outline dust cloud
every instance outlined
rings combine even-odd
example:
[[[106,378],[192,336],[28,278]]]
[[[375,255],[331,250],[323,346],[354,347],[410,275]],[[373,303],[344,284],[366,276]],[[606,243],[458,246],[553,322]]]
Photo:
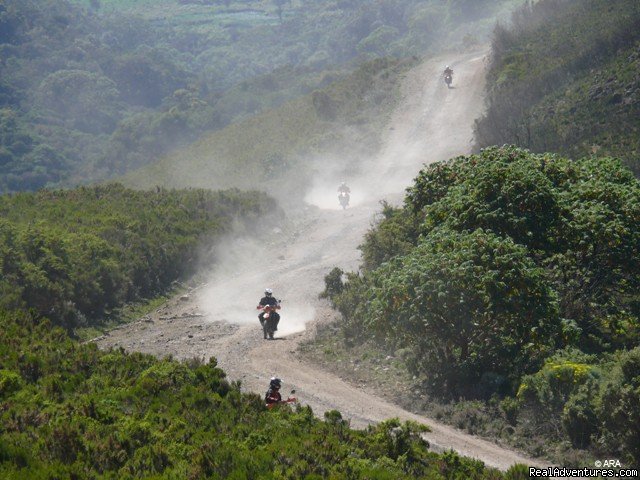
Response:
[[[314,318],[314,308],[305,304],[303,298],[287,297],[287,290],[274,272],[274,267],[278,267],[279,258],[273,244],[261,237],[252,237],[244,235],[236,237],[230,236],[216,246],[214,251],[215,265],[206,284],[200,290],[199,294],[201,308],[216,319],[239,325],[255,325],[259,330],[258,313],[256,307],[266,288],[271,288],[277,300],[282,300],[281,321],[279,327],[279,336],[304,331],[306,323]],[[267,236],[277,237],[281,232],[275,226],[264,232]]]
[[[217,262],[206,288],[202,289],[202,305],[212,316],[239,325],[255,325],[259,329],[256,306],[266,287],[272,288],[276,297],[283,300],[279,336],[305,330],[305,324],[313,320],[317,295],[323,287],[323,278],[333,266],[357,268],[358,258],[354,250],[379,209],[379,201],[384,200],[396,205],[402,202],[404,190],[409,186],[424,164],[469,152],[473,135],[470,125],[482,107],[481,94],[484,84],[483,53],[465,55],[462,60],[452,64],[458,75],[456,89],[447,89],[439,76],[444,59],[436,59],[422,64],[405,87],[402,107],[393,114],[379,140],[382,146],[376,155],[366,155],[366,148],[356,142],[334,145],[331,151],[301,163],[306,164],[306,170],[295,172],[280,181],[278,191],[274,193],[288,217],[305,218],[316,223],[304,234],[296,238],[285,235],[278,227],[264,226],[256,238],[245,234],[230,238],[218,246],[216,253]],[[343,213],[337,198],[337,188],[343,180],[351,189],[350,207]],[[469,115],[469,122],[462,129],[457,122]],[[461,95],[470,101],[460,102]]]

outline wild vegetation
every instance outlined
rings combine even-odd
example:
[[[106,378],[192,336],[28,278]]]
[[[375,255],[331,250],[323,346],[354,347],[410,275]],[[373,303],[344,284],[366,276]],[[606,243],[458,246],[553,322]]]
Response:
[[[542,0],[527,3],[515,13],[511,27],[498,26],[495,30],[487,86],[487,112],[476,124],[476,139],[479,147],[506,144],[516,144],[536,152],[552,151],[575,157],[596,153],[601,156],[612,155],[622,159],[636,174],[640,174],[640,126],[637,121],[640,116],[640,55],[640,4],[632,0],[609,1],[603,0]]]
[[[296,479],[301,478],[435,479],[460,477],[492,480],[524,478],[522,465],[504,474],[451,452],[441,455],[432,453],[420,435],[424,427],[391,419],[362,431],[353,431],[337,411],[326,412],[324,423],[316,418],[310,408],[266,410],[259,395],[240,393],[240,385],[228,382],[214,359],[183,362],[119,350],[100,351],[94,343],[79,344],[67,330],[81,322],[96,323],[103,312],[134,296],[151,295],[194,268],[199,252],[234,224],[249,223],[274,205],[263,195],[230,191],[130,191],[117,184],[70,190],[0,196],[0,256],[2,304],[0,308],[0,475],[3,479],[264,478]]]
[[[126,185],[148,188],[158,184],[179,188],[190,186],[207,188],[231,185],[241,188],[265,189],[269,182],[278,181],[278,190],[294,195],[302,194],[317,170],[327,169],[330,164],[350,175],[356,175],[381,146],[380,133],[387,124],[390,115],[398,101],[401,81],[405,72],[416,63],[415,57],[406,60],[379,59],[365,62],[350,75],[323,88],[208,135],[204,135],[201,140],[123,178]]]
[[[640,236],[640,182],[617,160],[610,158],[586,158],[574,161],[551,154],[535,154],[513,147],[493,147],[477,155],[459,157],[425,167],[408,190],[403,208],[384,207],[380,223],[368,233],[362,247],[364,262],[362,274],[349,273],[345,284],[338,269],[327,276],[327,293],[343,315],[344,338],[353,345],[373,339],[389,354],[401,356],[410,372],[432,397],[449,399],[468,398],[491,400],[496,410],[512,425],[555,441],[619,456],[629,462],[638,462],[640,432],[636,423],[640,394],[640,370],[634,370],[640,354],[637,345],[640,333],[638,283]]]
[[[205,257],[208,249],[222,235],[241,225],[251,225],[255,219],[275,210],[274,201],[263,194],[234,191],[213,192],[204,190],[172,191],[160,189],[155,191],[131,191],[117,184],[101,186],[0,196],[0,306],[9,309],[31,309],[38,315],[46,316],[55,324],[71,328],[97,323],[111,310],[127,302],[159,295],[175,281],[193,275]]]
[[[328,411],[323,422],[315,418],[310,408],[267,410],[258,395],[240,393],[239,384],[229,384],[214,360],[181,362],[121,351],[101,351],[93,344],[81,345],[69,339],[63,330],[29,314],[1,311],[0,319],[0,476],[6,480],[67,478],[118,479],[149,478],[168,479],[233,478],[298,479],[302,478],[435,479],[449,478],[500,479],[521,479],[524,468],[516,467],[506,474],[485,468],[481,462],[460,457],[452,452],[440,455],[430,452],[419,434],[425,428],[418,425],[390,420],[362,431],[351,430],[337,411]]]
[[[486,30],[492,15],[515,0],[489,2],[476,12],[483,21],[465,17],[463,8],[478,1],[458,0],[443,5],[437,1],[389,0],[378,2],[249,2],[245,1],[185,3],[172,0],[137,2],[46,0],[8,0],[0,3],[0,192],[34,190],[47,186],[65,186],[113,177],[155,161],[159,157],[233,121],[273,107],[335,81],[364,60],[390,55],[409,56],[467,33],[474,35]]]

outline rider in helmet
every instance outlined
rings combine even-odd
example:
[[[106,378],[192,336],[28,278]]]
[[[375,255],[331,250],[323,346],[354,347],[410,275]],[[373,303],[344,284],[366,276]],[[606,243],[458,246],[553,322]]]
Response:
[[[454,74],[453,73],[453,71],[448,64],[445,68],[444,73],[445,76]]]
[[[350,194],[350,189],[343,180],[338,188],[338,192],[341,193],[345,193]]]
[[[265,296],[261,298],[258,306],[259,310],[268,305],[274,308],[270,315],[274,315],[273,316],[276,327],[280,319],[279,314],[275,310],[278,306],[278,302],[273,295],[272,289],[266,288],[264,292]],[[258,317],[262,326],[264,323],[264,316],[265,312],[262,310]]]
[[[281,403],[282,399],[281,395],[279,391],[281,387],[281,383],[282,383],[280,379],[275,377],[271,377],[269,388],[265,395],[265,402],[268,404],[274,404]]]

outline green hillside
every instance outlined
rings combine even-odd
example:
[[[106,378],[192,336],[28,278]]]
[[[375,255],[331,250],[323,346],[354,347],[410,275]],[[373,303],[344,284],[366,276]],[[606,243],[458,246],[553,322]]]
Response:
[[[356,172],[361,162],[375,153],[379,148],[380,134],[399,98],[399,88],[403,73],[415,63],[415,59],[402,61],[387,59],[379,59],[364,64],[348,77],[329,86],[211,134],[155,164],[128,175],[124,180],[126,184],[138,187],[150,187],[157,184],[175,187],[220,187],[229,185],[244,188],[262,187],[265,181],[278,180],[280,188],[286,188],[287,184],[281,184],[284,172],[291,183],[298,185],[311,179],[314,158],[340,158],[343,171]]]
[[[477,155],[460,157],[424,167],[409,190],[403,208],[385,207],[383,220],[367,234],[363,248],[363,274],[350,273],[345,284],[338,269],[327,276],[327,293],[343,315],[342,335],[348,347],[374,341],[375,349],[402,360],[416,384],[411,388],[433,399],[459,403],[452,410],[458,426],[507,440],[538,455],[546,454],[558,461],[581,463],[596,456],[612,456],[632,465],[640,461],[638,407],[640,400],[640,351],[637,347],[640,333],[639,261],[640,257],[640,182],[617,160],[609,158],[586,158],[573,161],[549,154],[535,154],[513,147],[493,147]],[[478,402],[459,402],[466,397]]]
[[[201,190],[177,191],[133,191],[115,184],[62,191],[47,191],[0,196],[0,306],[9,309],[30,309],[38,315],[46,316],[56,324],[71,328],[100,324],[107,314],[127,302],[152,298],[166,291],[173,282],[193,275],[204,258],[201,254],[222,235],[241,224],[252,225],[258,217],[274,211],[274,201],[263,194],[234,191],[216,192]]]
[[[115,184],[95,187],[0,196],[0,478],[8,480],[139,479],[215,479],[238,478],[275,479],[416,479],[469,478],[492,480],[522,478],[523,465],[503,474],[451,452],[442,455],[434,454],[420,435],[426,427],[391,419],[361,431],[351,430],[338,411],[329,411],[321,422],[307,406],[267,410],[260,395],[240,393],[240,384],[228,382],[214,360],[193,359],[183,362],[119,350],[100,351],[95,344],[72,340],[69,330],[81,325],[96,325],[107,309],[115,308],[134,297],[152,296],[194,268],[198,255],[222,234],[244,222],[250,224],[273,208],[273,201],[260,194],[231,191],[132,191]]]
[[[589,0],[570,1],[542,0],[524,7],[514,15],[513,25],[507,28],[498,27],[494,33],[491,65],[488,78],[488,108],[485,116],[478,121],[476,127],[477,145],[481,147],[498,144],[513,143],[539,152],[552,151],[574,156],[593,154],[621,157],[636,174],[640,174],[640,79],[638,75],[640,68],[640,4],[633,0],[621,1]]]
[[[196,359],[183,363],[120,350],[102,352],[93,344],[81,345],[69,339],[62,330],[26,314],[0,312],[0,477],[7,480],[39,479],[220,479],[235,478],[272,479],[416,479],[471,478],[479,480],[521,480],[525,467],[515,467],[507,475],[485,467],[481,462],[463,458],[452,452],[440,455],[430,452],[427,443],[418,435],[425,429],[419,425],[390,420],[362,431],[351,430],[337,411],[326,412],[326,421],[318,421],[309,407],[266,410],[259,395],[241,393],[238,384],[230,384],[214,360],[206,363]]]
[[[237,1],[221,2],[203,1],[7,0],[0,3],[0,192],[34,190],[44,187],[68,186],[113,178],[148,164],[210,132],[323,87],[351,72],[364,61],[389,56],[400,58],[463,44],[478,42],[489,29],[495,16],[506,10],[516,0],[484,1],[484,8],[472,8],[478,0],[435,1],[385,0],[378,2],[326,1]]]

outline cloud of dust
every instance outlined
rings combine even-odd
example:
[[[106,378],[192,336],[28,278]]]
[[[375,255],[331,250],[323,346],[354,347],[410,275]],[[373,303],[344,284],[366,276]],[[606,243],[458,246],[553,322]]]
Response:
[[[337,193],[337,188],[343,180],[351,189],[350,208],[373,202],[377,202],[390,196],[397,201],[399,196],[413,181],[425,160],[425,141],[413,125],[403,129],[391,128],[383,149],[372,158],[363,158],[356,154],[341,154],[338,159],[330,155],[315,161],[317,173],[313,178],[311,185],[304,198],[305,202],[323,209],[340,209]],[[352,163],[351,168],[345,168],[343,158],[349,158]]]
[[[314,319],[314,308],[306,303],[302,295],[292,297],[286,296],[291,289],[287,287],[283,274],[284,265],[278,268],[279,258],[265,239],[245,236],[231,236],[220,242],[213,251],[216,262],[208,281],[198,294],[201,308],[214,319],[240,325],[255,325],[258,336],[260,332],[258,317],[259,312],[256,308],[266,288],[272,288],[277,299],[282,300],[281,318],[277,335],[281,336],[304,331],[306,323]]]
[[[407,104],[393,117],[377,143],[382,146],[376,154],[370,153],[375,150],[374,145],[363,145],[361,139],[366,137],[353,130],[342,142],[332,145],[328,151],[299,163],[306,167],[283,176],[274,192],[285,212],[294,214],[301,205],[300,199],[321,209],[340,210],[337,194],[338,185],[344,180],[351,189],[350,208],[361,206],[369,208],[384,199],[393,204],[401,203],[404,192],[424,165],[460,153],[467,136],[471,137],[470,129],[461,129],[455,122],[460,120],[452,106],[447,105],[454,94],[440,85],[440,60],[435,60],[425,66],[421,76],[427,80],[406,95]],[[259,330],[256,306],[266,287],[273,288],[276,298],[283,298],[279,335],[303,331],[306,323],[313,320],[314,308],[309,303],[309,288],[323,280],[314,278],[301,279],[301,266],[311,266],[322,260],[323,246],[311,241],[297,245],[293,253],[301,258],[297,264],[292,258],[278,259],[278,249],[263,240],[244,236],[229,239],[217,246],[217,263],[208,286],[201,292],[204,308],[218,318],[237,324],[255,324]],[[466,112],[464,101],[458,108]]]

